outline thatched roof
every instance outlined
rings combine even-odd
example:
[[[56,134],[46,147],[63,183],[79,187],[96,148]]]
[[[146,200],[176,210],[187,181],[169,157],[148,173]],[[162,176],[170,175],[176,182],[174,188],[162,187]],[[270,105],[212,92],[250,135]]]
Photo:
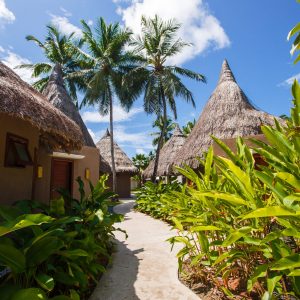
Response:
[[[161,150],[160,153],[157,172],[157,176],[164,176],[173,174],[173,169],[172,167],[173,159],[177,152],[184,144],[186,139],[184,135],[178,125],[176,123],[176,126],[172,136],[164,145]],[[149,178],[152,176],[154,168],[155,160],[152,160],[149,165],[144,171],[143,174],[145,178]]]
[[[82,145],[82,136],[79,127],[71,120],[60,111],[47,101],[45,97],[24,81],[14,72],[0,61],[0,113],[30,122],[34,127],[38,128],[41,133],[41,140],[46,141],[48,145],[55,149],[71,150],[80,149]]]
[[[104,136],[98,141],[96,145],[100,152],[100,172],[104,173],[108,173],[110,174],[112,173],[111,162],[111,147],[110,134],[108,130],[107,130]],[[137,168],[135,167],[130,159],[123,151],[118,145],[118,144],[114,142],[115,164],[117,173],[129,173],[133,174],[138,172]]]
[[[193,168],[198,168],[198,162],[194,157],[201,156],[203,152],[207,150],[212,143],[211,135],[221,139],[256,135],[261,133],[261,125],[265,124],[269,125],[274,124],[274,116],[258,110],[252,105],[247,97],[237,83],[226,59],[223,63],[218,84],[203,110],[198,121],[181,149],[176,154],[173,161],[173,166],[187,164]]]
[[[66,115],[72,120],[80,127],[83,137],[83,141],[85,146],[96,147],[88,131],[86,126],[83,121],[78,110],[73,102],[71,98],[66,90],[63,79],[61,67],[58,63],[54,68],[49,81],[43,93],[47,97],[51,104],[52,104]]]

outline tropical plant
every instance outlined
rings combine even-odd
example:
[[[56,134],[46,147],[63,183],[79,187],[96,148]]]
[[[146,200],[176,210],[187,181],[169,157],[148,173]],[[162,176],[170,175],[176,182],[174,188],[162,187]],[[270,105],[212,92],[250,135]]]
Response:
[[[74,45],[77,47],[81,47],[81,41],[76,39],[73,33],[69,35],[65,35],[60,32],[58,28],[53,25],[49,25],[47,28],[47,34],[44,42],[41,41],[33,35],[26,36],[27,41],[31,41],[37,44],[42,50],[47,61],[33,64],[23,64],[18,67],[33,70],[32,77],[39,79],[32,85],[41,92],[46,86],[49,80],[51,72],[56,64],[61,65],[64,80],[67,90],[74,102],[78,108],[77,89],[82,90],[84,86],[83,78],[71,78],[70,75],[79,70],[80,61],[74,56],[75,52]]]
[[[159,142],[161,134],[163,130],[163,127],[166,126],[165,127],[163,138],[163,144],[164,144],[171,138],[172,134],[173,131],[176,125],[169,116],[168,118],[167,116],[166,124],[165,126],[164,121],[162,116],[160,116],[153,122],[152,126],[153,128],[157,128],[158,130],[157,132],[151,133],[151,136],[154,136],[152,143],[153,146],[157,146]]]
[[[240,297],[240,293],[247,293],[248,298],[275,299],[279,294],[281,298],[294,299],[300,296],[300,234],[300,208],[299,204],[300,178],[299,162],[300,158],[300,85],[295,81],[292,91],[294,97],[290,120],[283,126],[275,119],[275,126],[261,126],[267,142],[251,139],[252,144],[257,146],[249,148],[240,137],[236,142],[237,153],[232,152],[221,140],[214,140],[223,150],[227,157],[215,157],[211,147],[203,160],[199,160],[204,172],[199,174],[188,167],[177,169],[181,174],[187,178],[188,182],[181,190],[163,193],[156,199],[156,203],[152,206],[153,198],[148,196],[142,198],[141,209],[151,210],[151,215],[159,216],[163,210],[163,218],[171,220],[178,234],[169,240],[173,244],[178,243],[184,246],[177,255],[180,269],[184,272],[193,270],[192,277],[207,287],[212,285],[231,298]]]
[[[170,59],[180,53],[184,47],[190,45],[176,37],[181,26],[173,20],[163,21],[157,15],[153,18],[148,18],[142,17],[141,26],[142,34],[134,39],[132,44],[135,48],[135,53],[139,54],[140,62],[126,76],[127,82],[131,82],[128,86],[133,86],[135,91],[135,96],[143,92],[144,106],[145,112],[149,114],[155,113],[158,117],[162,116],[163,126],[157,147],[154,171],[152,177],[153,182],[156,178],[160,150],[163,145],[167,124],[168,107],[177,119],[176,98],[181,98],[195,106],[195,102],[192,93],[182,82],[181,77],[186,77],[201,82],[205,82],[205,77],[200,74],[178,66],[170,65]]]
[[[79,189],[81,196],[79,200],[74,199],[65,193],[63,197],[52,201],[49,207],[33,201],[18,201],[14,207],[0,206],[1,221],[0,230],[0,268],[1,272],[0,285],[0,298],[9,300],[20,299],[59,299],[72,300],[85,299],[90,291],[91,286],[96,284],[99,275],[105,271],[105,263],[110,258],[111,239],[114,228],[113,224],[121,220],[119,215],[111,214],[107,208],[107,203],[112,194],[106,192],[105,182],[108,176],[103,176],[94,188],[91,184],[91,195],[85,196],[82,179],[78,179]],[[38,208],[42,213],[33,213]]]
[[[185,137],[189,136],[189,135],[194,127],[196,123],[196,122],[195,118],[193,121],[189,121],[186,125],[182,127],[182,131]]]
[[[294,61],[295,64],[299,62],[300,60],[300,56],[299,52],[300,48],[300,23],[299,23],[293,28],[292,28],[288,34],[288,35],[287,39],[289,40],[294,37],[295,37],[292,47],[291,51],[290,51],[292,56],[293,55],[296,53],[299,53]],[[297,1],[299,4],[300,2],[299,0],[298,0]]]
[[[147,167],[148,166],[150,161],[149,157],[144,154],[136,154],[132,159],[132,161],[134,165],[138,170],[138,174],[134,176],[137,179],[138,183],[138,187],[142,187],[141,186],[143,182],[143,172]]]
[[[114,99],[119,101],[122,107],[128,111],[132,105],[133,98],[127,93],[125,98],[122,92],[122,78],[126,71],[131,65],[134,58],[125,48],[130,39],[131,33],[126,29],[122,29],[118,23],[110,24],[106,24],[103,18],[99,18],[96,25],[94,33],[88,24],[83,20],[81,21],[83,28],[83,40],[89,52],[87,53],[78,48],[78,56],[80,61],[84,61],[81,71],[77,72],[76,77],[84,78],[86,85],[86,92],[83,100],[82,105],[97,105],[99,110],[100,114],[105,115],[109,114],[110,120],[110,130],[111,148],[112,166],[113,190],[116,194],[117,179],[116,175],[114,150],[113,109]]]

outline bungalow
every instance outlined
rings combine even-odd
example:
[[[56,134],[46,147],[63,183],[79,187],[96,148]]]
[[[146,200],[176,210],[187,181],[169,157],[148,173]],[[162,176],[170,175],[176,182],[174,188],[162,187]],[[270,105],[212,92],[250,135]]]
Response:
[[[53,188],[62,187],[68,183],[71,187],[69,192],[73,192],[74,179],[78,176],[89,178],[93,171],[91,165],[98,164],[98,158],[94,164],[89,164],[84,160],[76,160],[89,155],[82,147],[84,143],[84,138],[81,128],[61,111],[52,105],[44,96],[22,80],[15,72],[0,62],[0,179],[0,203],[11,204],[17,200],[28,199],[35,199],[45,203],[49,202],[50,198],[57,196],[53,192]],[[63,155],[62,160],[69,162],[56,167],[61,169],[61,172],[55,171],[55,159],[59,155]],[[61,178],[62,186],[54,186],[57,173]]]

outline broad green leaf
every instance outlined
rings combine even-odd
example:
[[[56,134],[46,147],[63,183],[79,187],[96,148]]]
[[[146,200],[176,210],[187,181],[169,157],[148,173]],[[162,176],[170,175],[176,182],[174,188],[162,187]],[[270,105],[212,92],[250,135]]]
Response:
[[[237,241],[241,238],[247,235],[251,232],[252,228],[247,226],[248,227],[244,227],[229,234],[227,238],[226,238],[222,244],[222,246],[227,247],[231,245]]]
[[[26,250],[26,259],[28,266],[32,267],[33,266],[38,265],[45,261],[46,260],[52,255],[58,252],[64,245],[63,241],[59,239],[56,237],[48,237],[48,236],[36,242]]]
[[[12,296],[11,300],[47,300],[46,294],[40,289],[38,288],[28,288],[26,289],[22,289],[18,291]]]
[[[235,205],[244,205],[249,206],[249,203],[240,197],[236,195],[232,194],[215,191],[209,191],[197,192],[196,190],[195,194],[203,197],[209,197],[217,199],[220,199]]]
[[[8,284],[6,283],[0,287],[0,299],[3,300],[11,300],[11,297],[21,288],[18,285],[14,284]]]
[[[57,215],[59,216],[63,216],[65,213],[65,206],[64,208],[65,202],[63,197],[59,197],[61,198],[51,200],[50,203],[50,210],[51,214]]]
[[[294,270],[287,275],[288,276],[299,277],[300,275],[300,269],[296,269]]]
[[[293,211],[287,209],[287,208],[279,206],[272,206],[268,207],[260,208],[256,210],[255,210],[252,212],[243,216],[242,219],[258,218],[267,217],[287,216],[296,216],[296,213]]]
[[[294,255],[287,256],[283,258],[282,258],[276,262],[274,264],[271,269],[272,270],[282,270],[298,268],[300,267],[300,254],[292,254]]]
[[[275,288],[277,282],[281,280],[282,276],[283,275],[277,275],[279,276],[269,277],[267,280],[267,285],[269,294],[272,295]]]
[[[2,236],[11,232],[35,225],[40,225],[44,223],[48,223],[53,221],[54,220],[52,217],[44,215],[45,214],[26,214],[28,215],[23,215],[17,218],[16,220],[5,223],[0,226],[0,236]]]
[[[25,261],[25,257],[23,253],[15,247],[11,245],[1,244],[0,245],[0,265],[8,267],[15,273],[21,273],[25,271],[25,265],[26,267]]]
[[[300,181],[293,175],[289,173],[285,172],[280,172],[276,174],[276,177],[281,179],[289,184],[295,188],[299,190],[300,190]]]
[[[55,285],[53,277],[51,277],[43,273],[40,273],[35,276],[35,279],[40,286],[44,289],[48,291],[52,291]]]
[[[215,226],[211,225],[204,225],[202,226],[193,226],[190,228],[191,232],[206,231],[216,231],[223,230]]]
[[[296,33],[300,31],[300,23],[298,23],[288,34],[287,39],[290,40],[290,38],[296,34]]]
[[[73,250],[69,250],[59,251],[58,254],[71,259],[75,259],[79,257],[85,257],[90,255],[85,251],[81,249],[75,249]]]

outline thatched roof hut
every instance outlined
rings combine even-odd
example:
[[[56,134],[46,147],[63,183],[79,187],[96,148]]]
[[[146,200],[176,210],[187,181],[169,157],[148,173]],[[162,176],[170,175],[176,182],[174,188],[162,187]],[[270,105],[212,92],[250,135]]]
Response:
[[[254,107],[237,83],[226,59],[223,63],[218,84],[216,88],[206,104],[194,128],[181,149],[176,154],[173,161],[173,165],[181,165],[186,164],[196,169],[200,163],[195,157],[200,156],[206,151],[213,142],[211,135],[221,139],[256,135],[261,133],[261,125],[265,124],[269,125],[274,123],[274,116],[259,110]]]
[[[172,162],[173,164],[173,159],[176,154],[179,150],[184,144],[186,139],[184,135],[178,125],[176,123],[176,126],[172,136],[164,145],[161,150],[160,153],[157,172],[157,176],[165,176],[172,175],[173,173]],[[154,168],[155,160],[152,160],[147,168],[144,170],[143,174],[145,178],[149,178],[152,176]]]
[[[92,138],[89,133],[86,126],[83,121],[79,112],[68,93],[66,90],[63,79],[61,67],[58,63],[54,68],[54,69],[51,75],[48,83],[43,93],[47,98],[50,102],[52,104],[66,115],[72,120],[80,127],[83,137],[83,142],[85,146],[96,147],[94,143]]]
[[[24,81],[14,72],[0,61],[0,113],[8,115],[12,117],[30,122],[32,126],[38,128],[41,133],[41,140],[46,141],[48,145],[55,149],[71,150],[76,149],[80,149],[82,145],[82,135],[78,126],[60,111],[47,101],[45,97]]]
[[[107,130],[105,134],[96,144],[96,145],[100,152],[100,172],[102,173],[106,173],[110,174],[112,173],[111,152],[111,147],[110,134],[108,130]],[[134,174],[138,172],[137,168],[135,167],[130,159],[118,145],[118,144],[114,142],[115,160],[116,172],[119,173],[125,173]]]

